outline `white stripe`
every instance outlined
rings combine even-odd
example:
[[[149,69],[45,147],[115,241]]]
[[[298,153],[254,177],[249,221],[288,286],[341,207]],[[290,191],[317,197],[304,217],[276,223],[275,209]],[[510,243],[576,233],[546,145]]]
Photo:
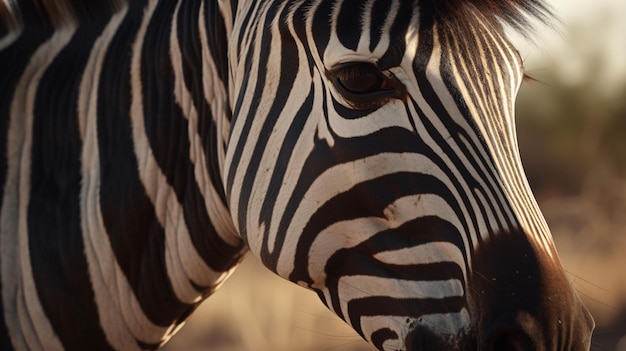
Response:
[[[316,129],[319,126],[321,130],[325,124],[324,117],[321,113],[317,117],[311,116],[308,117],[302,131],[299,135],[291,156],[285,169],[283,184],[279,187],[275,202],[272,209],[271,225],[269,229],[270,236],[266,238],[268,247],[270,252],[274,251],[276,235],[280,223],[286,209],[286,205],[293,193],[301,176],[304,164],[308,156],[314,148]],[[313,71],[313,77],[308,77],[308,72],[306,68],[309,66],[307,59],[306,49],[301,41],[295,40],[298,51],[299,65],[302,69],[298,73],[296,84],[303,84],[302,88],[308,92],[302,94],[302,96],[310,93],[314,95],[312,103],[312,111],[322,111],[322,97],[323,88],[322,79],[318,71]],[[259,257],[260,254],[261,241],[265,239],[260,237],[256,238],[249,237],[248,242],[252,251]],[[297,36],[292,20],[288,21],[290,32],[295,39]],[[297,109],[286,108],[284,111],[293,114]],[[299,95],[294,106],[299,106],[302,102]],[[293,18],[293,13],[290,13],[288,17]],[[298,7],[294,6],[292,12]],[[292,104],[291,98],[288,105]],[[284,113],[280,113],[283,119]],[[314,89],[313,93],[309,89]],[[264,194],[262,191],[258,194]]]
[[[454,189],[446,174],[441,171],[436,164],[423,155],[406,153],[397,154],[383,153],[348,163],[335,166],[329,169],[319,176],[307,191],[291,221],[287,232],[296,235],[300,235],[311,217],[319,207],[337,195],[348,190],[357,184],[386,175],[401,172],[420,173],[434,176],[450,189]],[[297,243],[296,241],[287,241],[284,245],[278,260],[277,273],[286,278],[293,269],[295,251]],[[269,240],[274,240],[276,233],[270,232]],[[469,250],[468,243],[465,242],[466,250]],[[458,227],[461,232],[463,227]]]
[[[2,21],[5,27],[8,31],[4,35],[3,37],[0,37],[0,51],[2,51],[11,45],[22,34],[23,30],[23,25],[21,17],[21,12],[15,0],[3,0],[4,13],[0,17],[0,21]]]
[[[457,279],[430,281],[403,280],[391,277],[382,277],[362,275],[342,276],[338,282],[338,290],[344,316],[348,316],[347,306],[350,301],[375,296],[387,297],[394,299],[443,299],[453,297],[460,297],[464,296],[463,283]]]
[[[473,80],[463,81],[463,76],[457,69],[464,69],[467,76],[471,76],[464,60],[461,60],[459,63],[452,65],[455,77],[457,77],[457,86],[464,94],[468,108],[472,109],[474,103],[470,96],[479,96],[479,104],[472,113],[475,117],[474,121],[481,131],[482,138],[488,145],[490,158],[496,161],[493,166],[501,177],[500,179],[492,180],[491,185],[496,189],[505,189],[502,187],[507,185],[507,181],[498,162],[503,156],[503,149],[494,147],[494,141],[499,137],[495,131],[503,131],[504,127],[503,123],[509,123],[510,113],[506,109],[511,110],[513,106],[510,99],[500,99],[495,96],[495,87],[493,87],[490,78],[487,82],[488,86]],[[503,198],[502,194],[499,190],[497,195],[501,203],[505,204],[506,215],[514,224],[516,221],[516,217],[512,211],[512,203]],[[484,52],[484,47],[478,44],[474,46],[483,53],[477,58],[481,60],[479,67],[488,67],[490,64],[484,60],[486,55],[493,56]],[[458,58],[450,52],[449,57],[452,62],[456,63]],[[498,218],[502,224],[506,222],[498,210]],[[506,88],[503,83],[498,89],[502,90],[502,94],[506,93]],[[467,82],[470,85],[471,93],[465,91]],[[488,193],[490,202],[495,203],[493,198]],[[493,74],[499,74],[500,70],[494,70]],[[480,35],[474,31],[473,36]],[[493,121],[497,122],[496,124],[488,123]],[[511,229],[504,226],[504,230]],[[481,43],[478,39],[474,42]],[[495,226],[493,230],[499,230]],[[498,108],[493,109],[496,104]],[[493,94],[488,95],[489,91]],[[511,144],[510,140],[507,144]]]
[[[379,42],[372,52],[369,48],[371,43],[371,39],[370,35],[371,31],[371,19],[380,16],[380,13],[374,14],[372,12],[375,1],[373,0],[369,0],[364,6],[362,21],[362,28],[361,37],[358,45],[357,52],[362,53],[371,53],[373,57],[380,58],[385,54],[389,47],[392,38],[390,37],[391,29],[400,7],[400,3],[396,0],[391,0],[392,3],[386,17],[383,25],[379,31],[380,37]],[[417,18],[415,15],[412,20],[412,25],[409,30],[413,28],[419,28],[417,25]],[[417,12],[417,5],[414,10]]]
[[[387,51],[391,41],[390,34],[390,28],[399,10],[400,2],[396,0],[387,0],[392,2],[388,15],[384,24],[380,41],[372,53],[369,49],[369,31],[363,31],[364,27],[370,25],[367,23],[362,23],[361,29],[361,38],[356,50],[346,48],[341,42],[337,34],[337,27],[339,14],[343,7],[350,6],[338,2],[333,8],[331,23],[330,37],[325,50],[322,54],[321,58],[322,62],[315,62],[326,69],[330,69],[338,64],[353,61],[370,62],[375,64],[380,57]],[[312,30],[307,30],[309,43],[316,43]],[[318,53],[312,48],[312,52],[314,56]],[[312,18],[309,23],[311,26]]]
[[[403,197],[398,199],[384,210],[386,218],[370,217],[337,222],[320,232],[311,245],[309,253],[309,275],[314,279],[313,288],[324,288],[326,281],[326,264],[329,258],[339,250],[343,248],[352,248],[368,240],[373,236],[387,229],[396,229],[407,222],[420,217],[435,216],[450,223],[458,229],[467,247],[468,243],[461,230],[462,225],[455,213],[445,201],[440,196],[429,194],[420,194]],[[437,262],[455,262],[463,272],[466,279],[466,268],[462,253],[459,248],[449,243],[435,242],[395,251],[379,252],[375,257],[386,263],[411,264],[421,264]],[[420,232],[413,235],[419,236]]]
[[[259,135],[268,113],[270,105],[266,101],[273,101],[276,93],[276,86],[278,76],[265,76],[267,86],[263,90],[263,97],[258,101],[265,102],[258,105],[253,105],[256,100],[254,95],[260,74],[266,75],[265,67],[259,68],[260,60],[254,59],[250,64],[251,70],[248,74],[244,74],[245,66],[249,63],[242,59],[239,63],[233,63],[237,66],[230,65],[236,71],[235,83],[235,94],[233,103],[242,95],[244,96],[237,116],[233,116],[235,122],[233,126],[226,157],[226,179],[230,178],[229,167],[233,162],[232,158],[236,149],[242,147],[241,159],[234,169],[235,173],[232,184],[226,184],[226,188],[230,189],[229,204],[231,213],[235,216],[234,221],[235,226],[241,234],[241,231],[238,214],[246,209],[239,209],[239,199],[241,195],[242,185],[251,156],[256,146],[257,140],[254,136]],[[263,25],[259,25],[259,27],[246,29],[248,33],[257,32],[257,40],[248,47],[244,46],[241,56],[245,58],[249,50],[253,51],[253,57],[258,58],[261,50],[261,38],[265,29]],[[241,140],[244,125],[250,116],[254,116],[252,123],[248,132],[249,137],[245,140]],[[263,12],[258,14],[258,23],[265,23],[267,12],[264,8]],[[247,91],[241,91],[243,80],[247,80]],[[229,52],[234,55],[234,49]]]
[[[2,37],[0,39],[0,51],[2,51],[8,47],[16,41],[22,33],[22,30],[20,26],[19,28],[11,30]]]
[[[349,319],[349,313],[348,306],[351,301],[376,296],[382,296],[395,299],[443,299],[451,297],[462,297],[464,293],[463,284],[460,280],[452,279],[448,280],[428,281],[398,280],[400,279],[358,275],[356,276],[344,276],[339,279],[337,288],[342,312],[345,319]]]
[[[465,272],[465,264],[462,251],[454,244],[447,242],[431,242],[421,245],[394,250],[380,252],[374,255],[375,258],[385,264],[398,265],[416,265],[437,263],[444,262],[452,262],[457,264],[464,272],[464,281],[466,281]],[[419,236],[418,232],[415,236]]]
[[[458,168],[454,164],[438,143],[434,141],[432,136],[428,133],[420,115],[412,104],[408,104],[410,115],[416,127],[415,131],[418,135],[431,149],[435,153],[447,164],[451,171],[453,176],[460,184],[463,193],[471,195],[471,191],[465,179],[461,175]],[[448,142],[452,142],[449,132],[441,123],[440,118],[432,109],[426,101],[415,81],[410,81],[415,79],[409,76],[402,80],[407,82],[407,89],[410,95],[421,109],[428,120],[437,128],[440,133]],[[465,221],[469,230],[467,234],[471,238],[472,242],[476,242],[476,232],[475,223],[481,223],[480,213],[477,210],[476,202],[472,196],[468,196],[471,208],[468,208],[464,203],[455,186],[449,183],[448,187],[459,204]],[[437,55],[440,50],[437,37],[435,32],[433,53],[429,62],[429,70],[435,69],[437,72],[428,72],[429,76],[433,74],[438,74],[439,67],[432,62],[438,60]],[[412,63],[405,60],[403,63],[404,69],[395,71],[396,75],[400,77],[402,72],[410,72],[412,69]],[[416,38],[411,38],[413,41],[408,45],[417,48]],[[444,93],[443,99],[446,99],[445,91],[439,93]],[[431,84],[441,84],[436,82],[431,82]],[[454,111],[448,111],[454,116]],[[460,116],[457,110],[456,116]]]
[[[183,217],[182,208],[173,194],[173,189],[169,199],[168,208],[175,208],[174,216],[171,212],[156,214],[161,224],[165,224],[167,268],[173,287],[178,299],[187,303],[197,303],[201,297],[191,283],[190,279],[202,285],[210,286],[219,275],[208,266],[197,251],[192,242]],[[188,120],[188,135],[190,143],[189,157],[194,167],[194,175],[208,210],[216,208],[210,204],[219,199],[207,173],[206,160],[201,140],[197,132],[198,116],[191,95],[186,86],[184,81],[181,51],[177,36],[178,26],[178,14],[181,3],[178,3],[173,17],[172,29],[170,33],[170,55],[173,68],[175,83],[174,97],[183,112],[184,117]],[[152,201],[158,194],[158,189],[146,189]],[[167,181],[163,178],[158,184]],[[212,195],[211,199],[207,198],[208,193]],[[137,124],[138,129],[143,128]]]
[[[510,189],[515,186],[514,180],[511,176],[509,167],[511,161],[514,161],[513,152],[515,150],[516,140],[507,138],[508,127],[513,123],[512,116],[513,112],[512,93],[504,82],[501,69],[494,69],[491,73],[496,79],[498,84],[494,86],[494,79],[487,79],[477,84],[480,92],[479,96],[484,97],[483,113],[475,115],[476,124],[484,127],[483,135],[490,148],[492,157],[495,161],[495,167],[500,177],[501,187],[505,190],[508,197],[508,205],[512,207],[513,211],[517,216],[509,215],[511,219],[517,218],[521,222],[523,227],[528,228],[524,225],[527,217],[525,207],[518,208],[518,195]],[[489,67],[501,60],[506,61],[506,55],[497,45],[498,38],[492,37],[488,44],[484,45],[485,38],[477,38],[475,47],[481,51],[479,67]],[[476,29],[472,34],[476,37],[482,37],[485,32],[489,32],[489,28],[485,28],[479,33]],[[514,68],[507,64],[507,71],[514,73]],[[510,228],[503,226],[504,231]],[[510,76],[507,81],[512,81]],[[500,51],[499,54],[493,51]],[[488,62],[487,58],[492,58]]]
[[[326,73],[320,71],[321,67],[327,68],[332,66],[326,66],[330,63],[324,61],[319,55],[319,48],[316,47],[316,38],[313,37],[315,23],[313,14],[318,10],[317,8],[322,2],[322,0],[316,0],[311,3],[306,17],[306,23],[307,47],[303,50],[308,53],[303,56],[307,57],[309,53],[315,62],[314,67],[319,68],[313,71],[314,76],[312,84],[314,88],[314,94],[313,111],[323,111],[323,94],[331,95],[330,86],[323,83],[326,78],[321,76]],[[325,140],[331,148],[334,146],[334,138],[329,130],[330,126],[326,122],[324,114],[319,112],[320,119],[317,126],[317,137],[321,140]],[[308,61],[305,66],[309,65]],[[321,55],[325,55],[324,51]],[[293,23],[290,27],[293,28]]]
[[[481,143],[476,135],[458,109],[454,99],[443,83],[440,70],[440,59],[442,55],[438,32],[435,30],[433,34],[433,42],[435,43],[431,57],[428,63],[427,76],[430,83],[443,103],[447,111],[454,119],[470,136],[485,159],[489,159],[485,150],[481,148]],[[473,176],[490,198],[491,204],[495,204],[495,197],[499,197],[501,203],[505,203],[502,192],[496,192],[494,197],[474,167],[477,162],[472,162],[461,152],[446,128],[441,123],[435,112],[430,108],[419,91],[418,86],[408,85],[410,95],[414,97],[428,118],[446,139],[461,159],[464,166]],[[480,207],[475,198],[473,192],[458,171],[458,168],[450,166],[456,178],[461,184],[464,193],[468,195],[470,203],[472,216],[468,214],[468,208],[462,206],[463,213],[468,222],[471,237],[474,244],[478,243],[476,235],[487,236],[485,221],[481,216]],[[420,118],[415,118],[414,120],[419,134],[434,151],[449,165],[453,165],[449,158],[433,140],[424,127]],[[499,186],[493,179],[487,178],[494,189],[499,189]],[[503,213],[496,207],[496,214],[504,224]],[[474,160],[478,160],[471,146],[469,151]],[[479,163],[478,165],[483,173],[486,174],[483,165]],[[479,232],[473,227],[475,222],[478,226]],[[510,216],[510,209],[505,206],[508,215]],[[449,59],[454,61],[453,56]],[[403,64],[410,64],[408,61]],[[412,111],[415,116],[418,114]],[[492,221],[492,226],[496,223]]]
[[[331,108],[328,110],[329,129],[342,138],[354,138],[366,136],[387,128],[395,127],[413,131],[413,128],[406,113],[405,103],[397,99],[392,99],[372,113],[361,118],[353,119],[346,118],[340,115],[335,109]],[[335,89],[334,85],[329,85],[329,92],[334,96],[336,100],[342,102],[343,105],[349,108],[350,105],[340,93]],[[329,108],[333,103],[328,101]],[[330,100],[330,93],[327,98]]]
[[[364,316],[360,317],[361,328],[366,340],[371,341],[373,333],[381,329],[387,328],[392,330],[398,335],[397,339],[387,340],[383,345],[383,349],[387,351],[395,350],[399,350],[405,347],[405,341],[408,334],[418,326],[423,326],[441,335],[457,335],[470,325],[471,319],[468,310],[464,308],[459,312],[455,313],[435,314],[431,314],[423,315],[418,318],[414,318],[405,316]],[[409,328],[409,325],[414,325],[413,329]]]
[[[223,179],[226,148],[230,133],[230,121],[226,118],[228,109],[230,108],[227,89],[219,78],[218,68],[208,47],[208,34],[205,25],[206,21],[204,8],[206,4],[202,3],[200,9],[199,33],[202,46],[203,71],[202,78],[205,100],[209,104],[217,131],[217,138],[212,145],[217,148],[218,163],[222,184],[225,184]],[[223,192],[225,189],[215,189],[214,184],[207,179],[205,183],[209,184],[208,193],[203,192],[207,209],[212,222],[217,232],[224,241],[234,246],[241,243],[241,239],[235,227],[228,208],[220,201],[218,190]],[[230,2],[219,1],[220,9],[224,17],[227,34],[226,38],[229,38],[231,17],[230,12]],[[204,166],[207,162],[202,158],[199,164]]]
[[[442,51],[440,45],[436,45],[433,49],[433,53],[428,63],[427,76],[430,83],[445,107],[448,113],[453,117],[455,122],[462,126],[472,138],[472,140],[486,160],[490,160],[485,151],[483,151],[482,144],[478,139],[473,130],[468,124],[465,117],[460,113],[454,99],[445,85],[440,72]],[[482,165],[471,147],[467,149],[471,151],[469,156],[464,154],[452,137],[446,139],[449,145],[462,162],[463,166],[486,193],[492,206],[486,207],[487,212],[496,216],[503,225],[503,229],[508,229],[506,226],[505,215],[510,215],[510,210],[505,214],[496,205],[495,197],[499,195],[502,203],[505,203],[500,192],[494,196],[491,192],[487,184],[484,183],[483,178],[487,178],[491,181],[491,185],[496,191],[500,189],[497,183],[490,177],[481,177],[474,166],[478,164],[483,172],[482,174],[487,175]],[[485,226],[484,221],[481,217],[481,212],[472,191],[467,185],[466,181],[462,181],[464,190],[471,202],[473,216],[469,216],[468,218],[476,217],[475,221],[481,223],[481,227]],[[447,129],[443,126],[438,118],[431,118],[431,122],[435,125],[438,130],[448,133]],[[477,233],[472,229],[472,240],[475,245],[478,244],[477,235],[486,236],[488,232]],[[434,36],[433,41],[439,42],[438,30],[434,30]],[[491,222],[493,231],[497,231],[500,229],[494,226],[498,222]],[[447,164],[452,164],[451,160],[447,159]],[[467,159],[470,155],[473,156],[473,160]],[[459,180],[463,179],[458,173],[457,176]],[[504,206],[507,211],[509,206]],[[458,167],[452,168],[456,171]]]
[[[142,84],[140,75],[141,69],[142,49],[147,28],[157,2],[151,1],[149,5],[137,35],[137,39],[133,47],[131,70],[131,82],[132,98],[130,115],[131,115],[133,143],[139,167],[139,176],[149,198],[154,205],[157,219],[164,229],[166,238],[165,255],[167,272],[177,298],[182,302],[190,304],[198,302],[201,298],[201,294],[192,286],[187,273],[191,273],[199,282],[208,285],[219,280],[223,273],[216,273],[209,268],[196,252],[194,256],[195,249],[191,241],[184,217],[183,209],[167,179],[160,168],[152,152],[147,136],[144,122]]]
[[[7,155],[7,176],[4,186],[4,195],[0,217],[0,238],[2,278],[2,304],[4,308],[4,316],[10,337],[16,349],[47,350],[62,350],[63,346],[54,331],[38,297],[30,260],[27,213],[29,204],[30,192],[32,133],[35,99],[39,82],[43,74],[59,52],[69,41],[74,33],[75,27],[68,26],[62,30],[58,31],[32,55],[15,90],[11,106],[8,130]]]
[[[306,119],[306,123],[297,140],[283,178],[284,183],[280,185],[279,189],[269,189],[269,185],[272,180],[273,172],[277,166],[278,156],[282,148],[287,134],[292,125],[302,122],[294,120],[294,115],[304,103],[307,97],[311,92],[312,87],[316,87],[315,82],[319,83],[319,78],[313,82],[309,73],[307,58],[302,45],[298,43],[299,70],[294,81],[293,87],[288,96],[286,104],[278,116],[260,161],[259,168],[254,181],[254,189],[247,210],[247,232],[252,233],[259,232],[259,220],[263,202],[266,198],[268,192],[278,190],[279,193],[274,204],[270,231],[276,233],[289,198],[295,187],[295,183],[299,178],[305,161],[313,147],[315,127],[324,120],[322,116],[311,116]],[[259,254],[264,238],[260,235],[247,237],[251,251]],[[267,240],[268,249],[271,254],[275,247],[275,235]],[[276,33],[273,38],[279,38],[278,31],[278,24],[275,20],[273,29]],[[280,61],[280,57],[269,59],[276,60]],[[321,111],[321,103],[318,107]]]
[[[406,316],[378,316],[361,316],[360,318],[361,328],[364,338],[371,343],[373,334],[378,330],[389,329],[395,332],[398,337],[393,339],[386,339],[382,346],[384,351],[394,351],[403,350],[406,348],[405,341],[407,336],[410,331],[409,326],[413,320],[411,317],[408,321]],[[419,351],[417,350],[410,350],[413,351]]]
[[[519,221],[522,228],[542,246],[548,255],[554,256],[554,248],[547,225],[537,205],[523,172],[517,148],[517,141],[515,137],[515,128],[513,120],[513,110],[514,94],[518,88],[511,90],[506,89],[504,79],[498,74],[499,87],[506,96],[501,98],[507,104],[503,116],[492,116],[485,105],[490,105],[489,101],[479,100],[479,106],[475,106],[470,97],[479,91],[480,84],[472,81],[463,81],[463,76],[458,70],[469,71],[464,60],[457,61],[455,56],[450,55],[450,60],[456,63],[452,65],[457,86],[465,98],[468,107],[476,117],[476,122],[493,157],[494,167],[500,176],[497,183],[498,187],[504,190],[507,215],[514,221]],[[504,38],[495,38],[484,24],[483,31],[488,34],[495,48],[504,61],[509,57],[517,57],[504,43]],[[517,80],[520,78],[519,69],[515,69],[510,61],[506,61],[507,66],[512,74],[518,73]],[[484,60],[486,53],[482,57],[482,65],[488,64]],[[502,131],[502,134],[493,134],[498,130]],[[491,91],[495,89],[492,85],[488,87]],[[484,52],[485,48],[478,46]],[[497,195],[502,200],[502,194]],[[495,99],[491,95],[491,100]]]
[[[229,94],[224,82],[220,80],[217,65],[213,58],[208,46],[209,40],[206,26],[207,20],[204,16],[206,15],[203,2],[200,8],[199,34],[202,45],[202,61],[204,64],[203,69],[202,80],[206,102],[209,104],[217,130],[217,139],[214,144],[217,148],[218,160],[220,175],[224,185],[224,168],[226,149],[230,134],[230,123],[229,119],[225,117],[231,105],[229,99]],[[229,1],[218,0],[220,13],[224,21],[226,32],[225,39],[231,39],[233,16]],[[226,236],[233,235],[238,240],[240,239],[229,215],[228,220],[231,232],[220,232],[225,241],[230,242]],[[221,64],[226,64],[229,62],[225,62]],[[225,209],[228,215],[228,209]]]
[[[116,261],[101,215],[100,200],[100,163],[98,145],[97,125],[98,81],[102,73],[102,65],[111,41],[116,31],[127,12],[127,6],[113,16],[102,34],[95,42],[84,72],[79,91],[78,115],[83,147],[81,158],[82,166],[82,177],[80,198],[81,208],[81,227],[89,270],[101,325],[109,343],[117,350],[140,350],[135,338],[145,341],[158,342],[167,329],[154,326],[144,314],[123,272]]]
[[[551,256],[555,255],[555,250],[549,228],[536,202],[524,173],[517,143],[516,128],[514,121],[514,110],[510,108],[507,112],[505,125],[508,139],[508,143],[506,143],[510,157],[506,159],[506,170],[509,174],[510,181],[506,184],[511,188],[507,190],[513,194],[517,193],[516,201],[514,205],[519,213],[525,215],[531,226],[525,227],[526,231],[542,245],[547,253]],[[506,39],[500,36],[496,37],[494,33],[487,26],[484,22],[481,22],[486,34],[492,39],[501,56],[506,59],[510,57],[513,61],[504,60],[511,74],[515,75],[513,79],[509,79],[511,86],[505,91],[508,93],[507,100],[513,106],[522,78],[522,64],[519,60],[519,55],[511,48]],[[505,84],[499,75],[501,87]]]

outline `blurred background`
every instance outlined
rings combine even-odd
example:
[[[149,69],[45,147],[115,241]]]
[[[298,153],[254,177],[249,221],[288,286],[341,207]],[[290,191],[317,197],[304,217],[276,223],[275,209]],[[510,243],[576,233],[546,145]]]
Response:
[[[594,315],[597,325],[591,350],[626,351],[626,0],[548,0],[564,23],[558,29],[540,28],[532,44],[521,38],[513,36],[525,61],[526,72],[538,81],[524,83],[517,100],[517,121],[521,155],[530,183],[553,233],[560,255],[572,282]],[[315,295],[275,276],[260,265],[254,257],[248,257],[223,287],[196,311],[186,325],[166,346],[166,351],[261,351],[265,350],[328,351],[364,351],[373,349],[362,341],[359,336],[325,308]]]

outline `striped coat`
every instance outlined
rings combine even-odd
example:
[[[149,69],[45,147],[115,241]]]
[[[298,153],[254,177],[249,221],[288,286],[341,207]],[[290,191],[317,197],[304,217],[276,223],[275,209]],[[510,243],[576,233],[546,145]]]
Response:
[[[522,30],[526,16],[548,17],[549,13],[540,1],[382,0],[178,0],[89,1],[11,0],[0,3],[0,292],[0,349],[26,350],[152,350],[165,343],[197,305],[216,290],[248,250],[279,275],[317,292],[323,302],[379,350],[511,349],[525,350],[588,349],[593,321],[567,281],[547,227],[523,175],[515,138],[512,103],[523,76],[522,60],[504,35],[501,20]]]

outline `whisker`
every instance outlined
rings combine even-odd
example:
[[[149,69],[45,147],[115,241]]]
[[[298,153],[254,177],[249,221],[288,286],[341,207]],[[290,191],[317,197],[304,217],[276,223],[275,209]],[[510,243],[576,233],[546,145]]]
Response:
[[[575,279],[571,280],[573,284],[578,283],[581,281],[593,287],[608,293],[609,290],[598,285],[586,279],[581,276],[574,273],[568,270],[565,270],[567,274],[568,274],[572,275]]]

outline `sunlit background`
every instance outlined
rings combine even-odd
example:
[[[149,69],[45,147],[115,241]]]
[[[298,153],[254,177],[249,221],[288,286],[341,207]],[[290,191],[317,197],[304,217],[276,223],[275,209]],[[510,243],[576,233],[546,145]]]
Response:
[[[518,98],[518,129],[521,152],[527,175],[552,231],[560,254],[571,280],[593,313],[597,324],[591,350],[626,351],[626,0],[551,0],[552,5],[564,23],[559,29],[539,29],[533,46],[519,38],[514,38],[525,60],[526,72],[538,81],[525,83]],[[166,346],[167,351],[238,351],[289,350],[342,351],[373,350],[346,325],[325,309],[314,294],[274,276],[251,257],[247,257],[242,265],[216,294],[207,300],[193,315],[188,323]]]

